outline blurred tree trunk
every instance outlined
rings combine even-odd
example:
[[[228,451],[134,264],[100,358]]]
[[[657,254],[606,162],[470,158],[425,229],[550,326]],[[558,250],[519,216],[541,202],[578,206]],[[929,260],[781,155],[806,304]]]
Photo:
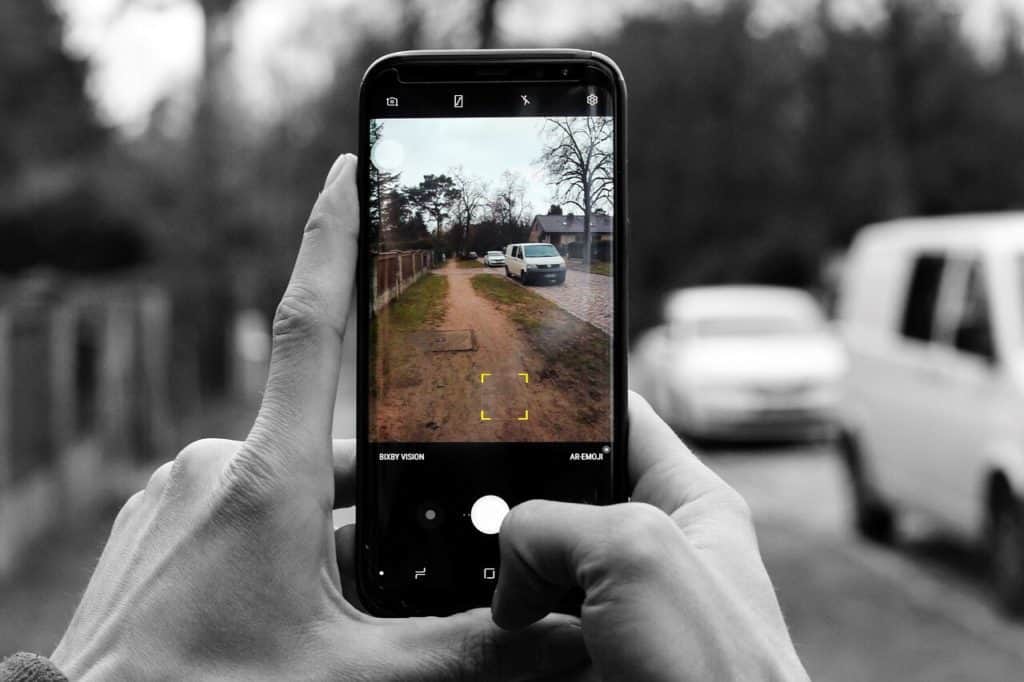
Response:
[[[423,19],[423,14],[417,0],[402,0],[402,19],[400,33],[400,45],[402,50],[413,50],[419,47],[422,35]]]
[[[832,66],[833,52],[836,48],[837,33],[832,18],[832,0],[820,0],[815,18],[816,24],[815,28],[820,40],[820,52],[811,58],[807,71],[810,112],[807,123],[804,150],[808,164],[808,171],[805,177],[807,203],[818,216],[825,218],[834,199],[834,179],[827,170],[835,160],[832,125],[834,113],[830,86],[835,77],[835,70]]]
[[[180,247],[169,284],[175,292],[174,334],[181,346],[175,350],[181,362],[178,381],[183,384],[180,397],[188,404],[196,406],[205,394],[223,394],[228,382],[228,331],[234,308],[233,273],[227,268],[231,261],[225,223],[227,202],[224,165],[230,128],[223,119],[226,67],[232,48],[232,14],[240,0],[122,0],[118,11],[123,12],[137,6],[159,9],[189,1],[197,6],[203,16],[203,36],[201,61],[187,162],[187,175],[181,182],[182,211],[178,214]]]
[[[916,76],[912,53],[914,10],[914,0],[887,0],[888,23],[883,40],[888,68],[888,86],[886,94],[887,114],[884,118],[883,134],[887,143],[884,157],[887,193],[882,199],[883,217],[890,218],[913,214],[917,209],[911,167],[910,150],[914,134],[913,105],[915,96]]]
[[[226,236],[226,189],[224,166],[229,126],[224,119],[223,102],[227,62],[232,49],[232,12],[238,0],[198,0],[203,14],[203,53],[192,132],[192,208],[189,212],[195,222],[182,228],[192,230],[197,238],[197,261],[201,283],[199,297],[189,302],[196,307],[199,352],[198,365],[200,385],[204,392],[222,394],[228,385],[229,349],[228,330],[234,310],[233,280],[229,255],[230,245]]]
[[[483,49],[493,48],[495,46],[496,32],[496,13],[500,0],[481,0],[481,6],[478,24],[479,42],[479,47]]]

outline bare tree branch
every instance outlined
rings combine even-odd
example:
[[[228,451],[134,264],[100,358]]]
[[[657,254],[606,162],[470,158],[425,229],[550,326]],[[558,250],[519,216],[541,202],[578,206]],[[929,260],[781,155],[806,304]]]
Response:
[[[583,258],[585,266],[589,266],[591,251],[591,217],[597,208],[611,207],[613,200],[614,179],[613,158],[613,121],[607,117],[566,117],[547,119],[545,133],[547,141],[542,150],[540,161],[544,166],[554,198],[560,203],[577,207],[583,212],[584,244]]]

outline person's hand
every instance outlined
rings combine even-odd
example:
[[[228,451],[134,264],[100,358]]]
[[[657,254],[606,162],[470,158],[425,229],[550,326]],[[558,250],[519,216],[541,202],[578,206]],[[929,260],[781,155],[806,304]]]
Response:
[[[352,441],[331,444],[331,423],[340,365],[341,341],[352,293],[357,252],[358,211],[355,190],[356,159],[348,154],[334,163],[306,226],[295,268],[274,320],[272,357],[267,386],[256,422],[245,442],[201,439],[154,473],[145,490],[130,498],[114,522],[110,537],[79,607],[51,659],[72,679],[289,679],[526,679],[581,665],[587,658],[576,619],[552,618],[523,633],[509,634],[494,625],[486,608],[448,618],[377,619],[360,612],[342,596],[331,507],[351,504],[354,468]],[[351,533],[337,540],[350,547]]]
[[[808,680],[786,629],[776,597],[760,556],[746,501],[699,461],[638,394],[630,394],[629,471],[634,486],[630,503],[601,507],[531,500],[512,509],[500,527],[501,571],[492,606],[496,623],[513,630],[537,621],[556,605],[568,587],[581,587],[586,594],[581,613],[584,638],[598,676],[607,680],[720,680],[737,681]]]

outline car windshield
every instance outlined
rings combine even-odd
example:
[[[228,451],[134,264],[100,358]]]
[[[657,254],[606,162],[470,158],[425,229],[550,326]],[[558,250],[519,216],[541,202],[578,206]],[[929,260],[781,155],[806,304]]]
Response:
[[[541,257],[558,256],[559,254],[555,247],[550,244],[533,244],[524,246],[525,257]]]
[[[492,256],[501,256],[502,254],[501,252],[497,251],[491,251],[487,252],[487,255]]]
[[[692,320],[685,325],[692,334],[701,337],[725,337],[806,334],[818,332],[822,326],[820,320],[808,318],[775,316],[727,317],[723,316]]]

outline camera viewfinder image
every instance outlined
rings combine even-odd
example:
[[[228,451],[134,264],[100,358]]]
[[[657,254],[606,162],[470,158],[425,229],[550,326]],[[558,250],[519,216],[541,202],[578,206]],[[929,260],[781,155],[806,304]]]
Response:
[[[370,436],[377,442],[609,442],[612,434],[611,351],[613,284],[613,123],[611,117],[394,118],[371,120],[369,179],[373,313],[370,330]]]

